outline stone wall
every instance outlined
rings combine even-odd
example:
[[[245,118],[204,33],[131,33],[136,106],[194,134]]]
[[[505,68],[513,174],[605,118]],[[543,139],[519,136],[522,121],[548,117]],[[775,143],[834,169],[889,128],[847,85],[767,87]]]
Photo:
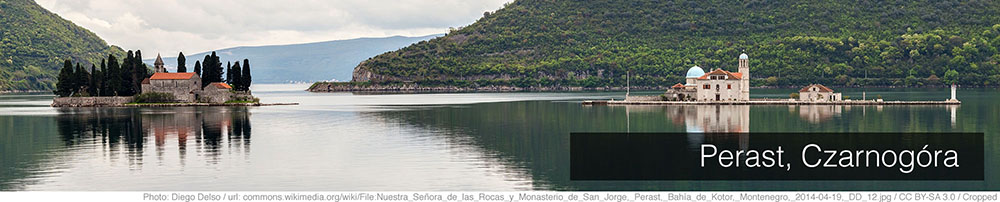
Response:
[[[657,95],[658,96],[630,96],[626,97],[625,101],[663,101],[663,99],[661,96]]]
[[[151,80],[149,84],[142,84],[142,91],[145,93],[152,92],[167,93],[172,94],[177,102],[195,102],[196,98],[195,94],[201,90],[200,78],[196,77],[192,77],[192,79],[184,80]]]
[[[109,96],[105,97],[55,97],[51,106],[56,107],[87,107],[120,106],[124,106],[124,104],[129,103],[134,101],[134,97],[128,96]]]
[[[217,89],[210,86],[205,88],[199,95],[199,102],[216,103],[223,103],[232,100],[234,94],[228,89]]]

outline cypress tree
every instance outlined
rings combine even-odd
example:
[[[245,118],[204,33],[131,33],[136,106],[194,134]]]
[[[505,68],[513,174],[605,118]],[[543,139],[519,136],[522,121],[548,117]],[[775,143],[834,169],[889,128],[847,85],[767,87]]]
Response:
[[[194,72],[198,75],[201,76],[202,72],[201,69],[202,69],[201,65],[201,61],[198,61],[196,60],[194,68]]]
[[[141,93],[141,82],[146,78],[148,78],[148,74],[149,70],[146,66],[142,61],[141,50],[136,50],[135,55],[131,61],[133,69],[130,82],[130,90],[134,96],[135,95]]]
[[[210,56],[206,56],[206,60],[203,62],[202,69],[202,87],[204,87],[211,83],[216,82],[222,82],[223,80],[222,75],[223,77],[223,68],[220,60],[216,53],[214,50]]]
[[[134,61],[134,52],[130,50],[127,53],[126,58],[122,61],[121,65],[121,71],[119,75],[117,75],[121,80],[120,87],[119,85],[118,95],[125,96],[131,96],[135,94],[132,86],[134,82],[133,78],[135,73]]]
[[[232,85],[233,83],[233,78],[232,71],[233,67],[231,62],[227,62],[226,69],[226,74],[225,83]]]
[[[249,87],[250,87],[252,82],[252,78],[250,70],[250,67],[248,59],[244,59],[240,79],[241,83],[240,84],[240,90],[245,91],[249,91]]]
[[[72,85],[70,80],[73,75],[73,69],[71,61],[67,59],[64,62],[63,68],[61,69],[59,74],[57,78],[56,90],[53,92],[57,95],[63,97],[69,96],[71,93]]]
[[[87,71],[78,63],[77,63],[75,68],[74,75],[74,86],[73,93],[77,93],[77,94],[85,92],[88,87],[90,81],[89,80],[89,75]]]
[[[230,69],[231,73],[230,74],[233,78],[230,80],[232,81],[230,84],[234,89],[239,90],[239,87],[242,82],[241,73],[240,63],[241,62],[237,61],[233,64],[235,65]]]
[[[108,81],[107,91],[108,95],[115,96],[123,95],[122,88],[123,83],[122,76],[122,70],[116,57],[109,54],[108,63],[108,69],[105,73],[105,77]]]
[[[105,88],[106,82],[105,78],[104,80],[104,75],[103,71],[106,71],[106,64],[104,60],[102,59],[101,65],[100,69],[95,70],[92,74],[92,80],[94,80],[97,96],[106,96]]]
[[[211,78],[211,70],[210,70],[213,63],[211,62],[212,56],[207,54],[202,61],[201,72],[200,76],[201,76],[202,83],[202,87],[207,86],[209,82],[208,83],[210,76]]]
[[[180,52],[178,57],[177,60],[178,61],[177,70],[178,73],[185,73],[187,72],[186,65],[186,59],[183,53],[184,52]]]
[[[98,86],[97,84],[98,80],[94,77],[98,75],[97,72],[96,65],[92,64],[91,68],[90,69],[90,73],[88,79],[88,85],[87,90],[88,88],[88,94],[91,96],[99,96],[98,91]]]

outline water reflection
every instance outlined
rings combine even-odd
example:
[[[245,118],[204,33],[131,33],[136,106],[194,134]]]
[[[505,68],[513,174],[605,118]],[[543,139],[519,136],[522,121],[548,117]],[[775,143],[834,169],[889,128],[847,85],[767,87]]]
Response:
[[[134,168],[140,168],[147,151],[152,146],[156,158],[162,161],[168,150],[175,149],[183,166],[190,147],[194,146],[196,154],[206,156],[209,163],[218,163],[222,148],[249,154],[250,150],[251,125],[249,120],[250,114],[245,107],[186,107],[184,108],[61,108],[56,120],[58,131],[62,140],[67,147],[98,147],[114,159],[120,154],[124,154],[129,164]],[[173,141],[176,147],[167,144]]]
[[[936,106],[894,106],[890,107],[862,106],[760,106],[719,105],[665,106],[583,106],[572,102],[526,101],[514,102],[473,104],[450,107],[433,107],[410,110],[371,112],[372,120],[415,126],[455,140],[452,144],[470,146],[496,160],[485,160],[527,170],[507,171],[524,173],[532,179],[534,189],[551,190],[770,190],[801,189],[811,190],[862,189],[876,187],[883,189],[918,189],[955,187],[959,189],[983,189],[980,185],[956,183],[927,183],[902,185],[898,183],[864,182],[781,182],[765,183],[750,181],[717,181],[703,182],[681,181],[633,181],[625,182],[603,181],[569,181],[569,137],[572,132],[725,132],[733,133],[764,132],[864,132],[921,131],[969,131],[948,125],[956,119],[945,115],[959,109]],[[748,148],[749,136],[699,136],[687,138],[689,146],[712,139],[730,139],[738,142],[740,148]]]
[[[849,109],[850,106],[834,105],[789,105],[789,111],[797,111],[800,118],[807,121],[811,123],[819,123],[827,121],[835,117],[839,117],[843,111],[846,106]]]

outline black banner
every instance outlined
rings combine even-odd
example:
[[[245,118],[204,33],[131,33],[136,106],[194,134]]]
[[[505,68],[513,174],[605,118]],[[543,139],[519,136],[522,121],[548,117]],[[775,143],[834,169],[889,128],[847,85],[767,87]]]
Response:
[[[980,180],[984,180],[984,133],[572,133],[570,151],[570,180]]]

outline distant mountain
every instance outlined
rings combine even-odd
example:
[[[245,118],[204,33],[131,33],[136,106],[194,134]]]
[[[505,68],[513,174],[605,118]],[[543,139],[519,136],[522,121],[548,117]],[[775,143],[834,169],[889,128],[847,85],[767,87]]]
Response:
[[[95,34],[45,9],[31,0],[0,0],[0,91],[35,90],[48,90],[54,88],[55,78],[65,59],[71,59],[75,62],[83,63],[88,67],[93,63],[98,63],[110,53],[120,56],[125,55],[121,48],[109,45]]]
[[[250,60],[254,83],[277,83],[322,81],[334,79],[342,81],[350,80],[352,71],[359,63],[376,55],[401,48],[422,41],[442,36],[442,34],[416,37],[409,37],[397,36],[381,38],[363,38],[300,44],[244,47],[238,47],[216,50],[217,54],[224,61],[241,61],[245,58]],[[205,55],[212,52],[207,52],[192,54],[185,53],[186,65],[189,71],[193,71],[194,63],[203,59]],[[176,71],[177,53],[161,53],[165,64],[171,72]],[[152,64],[156,58],[144,60],[147,64]]]

